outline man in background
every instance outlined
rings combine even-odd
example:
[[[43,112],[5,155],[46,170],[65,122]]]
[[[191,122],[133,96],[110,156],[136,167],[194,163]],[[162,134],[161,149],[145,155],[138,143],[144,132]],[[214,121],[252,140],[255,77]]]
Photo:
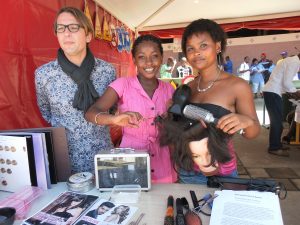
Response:
[[[249,83],[250,81],[250,68],[249,63],[250,59],[247,55],[245,58],[244,56],[244,61],[239,67],[237,71],[238,76],[245,80]]]
[[[274,68],[271,75],[269,80],[263,89],[263,93],[265,104],[269,115],[270,121],[270,125],[269,142],[268,153],[279,156],[289,156],[288,149],[287,147],[283,146],[281,139],[283,128],[282,122],[283,116],[283,107],[282,94],[285,93],[287,94],[289,98],[299,99],[300,95],[300,91],[297,90],[293,83],[293,79],[295,75],[299,71],[300,63],[300,54],[286,58]]]
[[[288,56],[288,53],[286,51],[282,51],[280,54],[282,58],[277,61],[276,65],[277,65],[284,59]]]
[[[184,78],[188,76],[194,74],[192,73],[192,69],[191,67],[188,63],[186,58],[184,57],[182,57],[180,61],[180,65],[177,67],[176,72],[177,77],[182,78]]]
[[[269,81],[270,74],[269,69],[271,65],[270,60],[266,58],[266,53],[262,53],[261,56],[261,61],[260,59],[259,64],[261,64],[264,68],[265,69],[262,73],[264,78],[264,83],[267,83],[268,79]]]
[[[225,59],[224,67],[224,71],[231,74],[233,73],[233,65],[232,61],[229,56],[226,56]]]

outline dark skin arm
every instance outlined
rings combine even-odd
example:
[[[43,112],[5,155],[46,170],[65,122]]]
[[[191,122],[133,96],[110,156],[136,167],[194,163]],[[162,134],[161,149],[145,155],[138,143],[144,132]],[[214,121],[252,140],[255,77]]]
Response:
[[[228,114],[220,118],[217,126],[225,132],[231,134],[235,133],[242,129],[243,129],[243,136],[248,139],[254,138],[258,136],[260,132],[260,125],[257,116],[251,90],[249,86],[246,82],[242,81],[236,84],[233,89],[235,93],[236,98],[235,103],[235,113]]]
[[[102,125],[114,125],[132,127],[138,127],[142,119],[143,119],[141,114],[137,112],[133,112],[129,111],[121,113],[117,115],[112,115],[107,113],[110,108],[116,103],[118,102],[119,98],[117,94],[113,88],[109,87],[108,87],[104,94],[91,106],[85,114],[85,119],[90,122],[95,124]]]

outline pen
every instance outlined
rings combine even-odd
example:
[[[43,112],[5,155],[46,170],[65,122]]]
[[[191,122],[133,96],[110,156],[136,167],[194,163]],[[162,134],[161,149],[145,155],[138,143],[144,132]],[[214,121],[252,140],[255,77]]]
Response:
[[[167,208],[164,220],[164,225],[174,225],[174,199],[172,195],[171,194],[168,198],[167,203]]]

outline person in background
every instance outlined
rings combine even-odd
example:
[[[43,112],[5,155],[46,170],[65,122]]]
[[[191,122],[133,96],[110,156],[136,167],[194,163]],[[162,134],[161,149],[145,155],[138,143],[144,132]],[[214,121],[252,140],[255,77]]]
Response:
[[[295,75],[299,71],[300,63],[300,54],[294,56],[283,59],[273,70],[269,80],[263,89],[263,94],[266,107],[269,115],[270,121],[270,127],[268,153],[279,156],[287,157],[289,156],[288,147],[283,146],[281,139],[283,128],[282,122],[283,116],[283,107],[282,94],[285,93],[287,94],[289,98],[299,99],[300,95],[300,91],[297,90],[292,81]]]
[[[188,84],[192,91],[189,100],[190,103],[203,108],[211,112],[215,118],[218,118],[217,128],[222,130],[222,132],[232,135],[243,129],[242,136],[249,139],[255,138],[260,133],[260,125],[257,116],[251,90],[249,84],[242,79],[238,77],[230,75],[219,68],[222,64],[222,52],[224,52],[226,47],[226,34],[216,22],[206,19],[195,20],[185,28],[182,39],[182,50],[194,71],[198,71],[198,77]],[[179,181],[183,183],[192,183],[205,184],[207,180],[206,176],[201,173],[197,167],[192,171],[179,170]],[[233,154],[232,160],[224,164],[223,168],[222,175],[226,176],[237,177],[237,171],[236,156]],[[231,138],[227,142],[229,151],[234,152],[233,144]]]
[[[251,74],[250,72],[251,77],[250,79],[252,87],[252,91],[254,96],[254,98],[262,97],[262,90],[264,86],[264,78],[262,73],[266,70],[265,69],[261,63],[258,63],[258,61],[255,57],[252,61],[251,68]]]
[[[228,73],[233,74],[233,65],[232,61],[229,56],[226,56],[225,59],[224,67],[224,71]]]
[[[172,57],[170,57],[167,59],[167,63],[162,65],[160,69],[160,77],[163,78],[172,78],[172,72],[174,68],[175,65],[174,60]]]
[[[94,155],[98,153],[102,150],[106,150],[112,148],[109,130],[108,126],[98,126],[92,123],[87,122],[84,118],[84,113],[104,92],[110,83],[116,78],[115,71],[112,65],[100,59],[95,58],[88,46],[93,36],[93,26],[81,10],[71,7],[66,7],[59,10],[56,17],[54,25],[54,31],[57,37],[60,47],[57,53],[57,59],[39,67],[35,72],[35,81],[37,101],[40,111],[44,119],[54,127],[65,127],[68,142],[72,173],[82,172],[86,171],[90,172],[94,172]]]
[[[273,60],[270,60],[270,66],[268,70],[270,74],[271,74],[276,65],[273,63]]]
[[[91,106],[85,115],[85,118],[92,123],[102,125],[115,125],[122,126],[123,132],[122,140],[119,147],[129,147],[138,150],[147,150],[150,156],[151,172],[152,182],[159,183],[171,183],[177,181],[176,173],[173,169],[171,164],[170,153],[168,147],[160,147],[158,135],[160,133],[155,125],[155,118],[166,113],[169,101],[171,100],[174,89],[170,83],[159,80],[156,76],[159,72],[163,57],[163,51],[160,39],[152,35],[142,35],[136,39],[133,45],[132,52],[133,61],[137,68],[138,76],[124,77],[120,78],[110,84],[105,93],[99,98],[95,104]],[[109,115],[106,111],[117,102],[120,113],[117,115]]]
[[[90,211],[85,215],[96,219],[97,219],[98,215],[102,215],[112,208],[116,206],[111,202],[106,201],[106,202],[101,203],[98,208]]]
[[[266,53],[262,53],[261,55],[261,59],[258,63],[262,65],[263,66],[265,70],[262,72],[264,80],[264,82],[265,84],[268,80],[270,76],[269,68],[271,65],[270,60],[266,58]]]
[[[247,55],[245,58],[244,56],[244,61],[239,67],[237,71],[238,76],[243,79],[249,83],[250,81],[250,67],[249,65],[250,59]]]
[[[180,61],[180,66],[178,66],[176,70],[177,74],[177,77],[182,78],[184,78],[188,76],[193,74],[191,66],[188,65],[187,60],[185,57],[182,57]]]
[[[287,51],[283,51],[279,54],[281,55],[281,59],[278,60],[276,64],[277,66],[281,61],[282,63],[282,60],[288,57],[288,55]]]

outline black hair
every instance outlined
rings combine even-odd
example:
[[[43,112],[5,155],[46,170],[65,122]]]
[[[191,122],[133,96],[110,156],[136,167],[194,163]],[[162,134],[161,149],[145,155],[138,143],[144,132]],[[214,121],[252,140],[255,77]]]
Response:
[[[252,61],[251,65],[253,65],[255,61],[259,61],[258,60],[257,58],[253,58]]]
[[[54,213],[57,209],[62,208],[67,208],[67,210],[75,208],[85,208],[87,203],[88,203],[88,196],[81,196],[70,194],[70,196],[65,197],[65,198],[62,202],[58,202],[58,204],[57,204],[49,210],[49,213]],[[71,206],[72,201],[73,202],[78,202],[78,204]],[[58,200],[61,201],[61,199]]]
[[[99,207],[98,208],[102,206],[105,206],[109,208],[113,208],[115,205],[111,202],[106,201],[106,202],[101,203]]]
[[[187,39],[191,37],[192,35],[205,32],[209,34],[214,42],[221,42],[221,52],[219,53],[221,56],[222,61],[223,59],[223,52],[225,51],[226,47],[226,42],[227,36],[226,34],[219,24],[212,20],[206,19],[198,19],[189,24],[185,29],[182,37],[181,48],[182,46],[182,51],[186,56],[186,47]]]
[[[162,43],[160,39],[161,38],[159,38],[155,36],[150,34],[145,34],[147,35],[142,35],[140,36],[134,41],[133,46],[131,52],[132,52],[132,56],[135,57],[136,52],[138,45],[144,42],[149,41],[153,42],[157,44],[160,51],[161,55],[163,55],[163,50]]]

